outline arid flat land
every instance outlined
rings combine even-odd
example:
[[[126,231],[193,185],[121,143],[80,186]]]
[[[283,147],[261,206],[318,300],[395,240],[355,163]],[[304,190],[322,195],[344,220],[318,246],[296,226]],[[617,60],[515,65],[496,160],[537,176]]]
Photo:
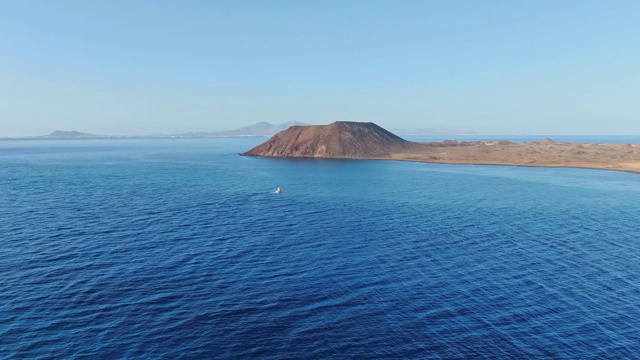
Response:
[[[410,151],[390,153],[389,159],[436,163],[463,164],[482,164],[524,166],[585,168],[624,171],[640,173],[640,144],[604,144],[582,143],[557,143],[547,140],[537,142],[516,143],[503,141],[492,142],[488,141],[468,142],[415,143]]]

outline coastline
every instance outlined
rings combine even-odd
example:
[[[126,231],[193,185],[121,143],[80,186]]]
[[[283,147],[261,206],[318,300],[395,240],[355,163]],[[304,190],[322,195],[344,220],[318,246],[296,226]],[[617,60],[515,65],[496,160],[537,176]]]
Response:
[[[276,159],[314,159],[337,160],[379,161],[395,161],[445,165],[468,165],[491,166],[519,167],[532,168],[565,168],[576,169],[595,170],[621,172],[633,174],[640,174],[640,166],[638,169],[634,169],[611,167],[605,167],[590,165],[548,164],[550,165],[532,164],[502,163],[482,162],[444,161],[395,158],[388,158],[384,157],[376,158],[354,157],[320,157],[304,156],[286,157],[254,155],[247,155],[239,152],[238,156],[245,156]]]
[[[395,151],[382,156],[333,156],[310,154],[291,153],[281,156],[271,153],[258,154],[254,153],[245,153],[239,155],[277,158],[342,159],[367,160],[390,160],[438,164],[506,166],[559,168],[575,168],[624,172],[636,174],[640,174],[640,144],[633,144],[557,143],[547,139],[539,142],[516,143],[503,141],[492,141],[458,142],[452,141],[423,143],[411,142],[409,147],[402,151]]]
[[[593,170],[608,171],[623,172],[633,174],[640,174],[640,168],[636,170],[632,169],[612,168],[592,166],[585,165],[581,166],[575,165],[533,165],[517,164],[495,163],[480,163],[458,162],[434,162],[415,160],[391,159],[387,159],[385,160],[399,161],[413,162],[420,163],[439,164],[444,165],[469,165],[492,166],[524,167],[529,168],[563,168],[580,169]],[[385,159],[371,159],[374,160],[383,160]]]

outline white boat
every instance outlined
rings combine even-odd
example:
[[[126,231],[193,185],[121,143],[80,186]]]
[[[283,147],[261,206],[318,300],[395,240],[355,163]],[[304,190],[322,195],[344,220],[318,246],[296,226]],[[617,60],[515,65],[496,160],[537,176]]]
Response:
[[[278,188],[273,192],[276,194],[280,194],[282,191],[280,187],[276,187]]]

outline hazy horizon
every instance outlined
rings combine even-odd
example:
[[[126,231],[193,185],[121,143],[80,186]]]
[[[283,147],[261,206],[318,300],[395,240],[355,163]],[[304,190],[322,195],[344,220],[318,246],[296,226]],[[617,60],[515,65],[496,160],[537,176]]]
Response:
[[[498,132],[473,132],[457,131],[439,128],[385,128],[396,135],[409,136],[431,136],[435,137],[442,136],[470,136],[474,137],[483,136],[503,136],[506,141],[510,137],[541,137],[550,137],[554,140],[558,140],[554,137],[568,138],[599,137],[611,137],[615,138],[620,137],[635,138],[640,136],[639,134],[621,134],[609,133],[600,134],[578,133],[520,133]],[[58,132],[74,132],[96,136],[140,138],[159,136],[165,136],[210,133],[208,134],[222,133],[237,130],[257,124],[257,123],[244,126],[214,131],[189,131],[170,133],[157,132],[149,133],[95,133],[73,129],[59,129],[51,131],[47,133],[23,135],[4,136],[0,134],[0,139],[19,139],[24,138],[28,139],[44,137],[51,135]],[[265,136],[263,135],[225,135],[229,137],[240,136]],[[325,124],[304,124],[307,125],[327,125]],[[275,126],[281,125],[268,123]]]
[[[57,130],[107,135],[140,135],[227,131],[261,122],[279,124],[291,121],[320,124],[342,121],[374,122],[387,129],[445,128],[459,133],[531,135],[640,135],[637,100],[640,90],[640,1],[533,1],[525,2],[503,1],[372,1],[328,1],[313,3],[126,1],[17,1],[0,1],[0,137],[45,135]]]

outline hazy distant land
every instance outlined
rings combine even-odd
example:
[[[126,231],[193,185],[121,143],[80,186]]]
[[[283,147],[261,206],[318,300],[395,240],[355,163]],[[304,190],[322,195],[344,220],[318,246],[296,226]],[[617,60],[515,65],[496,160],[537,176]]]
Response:
[[[89,133],[74,131],[55,131],[47,135],[39,136],[11,137],[1,137],[0,139],[93,139],[116,138],[209,138],[230,137],[271,136],[292,126],[303,126],[309,124],[293,121],[275,125],[265,122],[261,122],[234,130],[214,132],[190,132],[178,134],[164,134],[142,135],[98,135]]]
[[[640,173],[640,144],[607,144],[556,142],[548,138],[537,142],[483,141],[461,142],[453,140],[423,143],[407,141],[372,123],[336,122],[328,125],[314,126],[294,126],[277,134],[266,142],[242,154],[246,156],[357,159],[375,159],[398,160],[434,163],[503,165],[524,166],[590,168]]]

